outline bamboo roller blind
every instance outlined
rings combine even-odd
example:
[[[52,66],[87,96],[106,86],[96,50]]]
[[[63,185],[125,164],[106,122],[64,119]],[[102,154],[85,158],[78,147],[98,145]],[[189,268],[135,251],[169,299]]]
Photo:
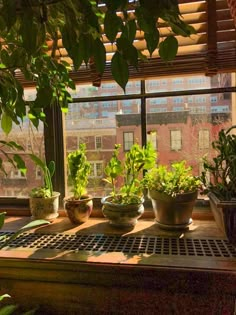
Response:
[[[226,0],[209,0],[205,1],[195,0],[179,0],[180,11],[184,20],[195,28],[198,33],[188,38],[177,36],[179,45],[178,54],[174,61],[170,64],[167,64],[159,58],[157,48],[150,59],[149,57],[147,62],[140,61],[138,71],[131,66],[129,70],[131,79],[143,79],[153,77],[172,75],[195,74],[200,74],[213,75],[219,72],[236,72],[236,31],[233,18],[232,17]],[[98,76],[93,68],[88,66],[83,65],[78,71],[72,71],[71,76],[76,82],[85,83],[97,80]],[[107,64],[104,73],[102,77],[102,81],[112,80],[110,64],[110,61],[116,49],[104,35],[102,40],[106,43],[107,59]],[[144,55],[149,56],[148,52],[145,48],[144,34],[137,31],[135,45]],[[62,46],[62,42],[60,40],[60,58],[71,62],[65,50]],[[162,23],[159,29],[161,38],[165,38],[165,36],[171,32]],[[52,43],[48,42],[49,51]],[[28,85],[26,81],[24,85]]]

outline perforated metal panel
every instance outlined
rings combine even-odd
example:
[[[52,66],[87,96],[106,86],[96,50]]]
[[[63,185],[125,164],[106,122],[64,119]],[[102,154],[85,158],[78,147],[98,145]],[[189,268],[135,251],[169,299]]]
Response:
[[[97,234],[87,235],[49,234],[29,233],[25,233],[13,240],[8,246],[11,248],[24,248],[47,249],[70,250],[74,250],[78,251],[82,250],[91,251],[114,252],[120,252],[137,254],[141,253],[162,255],[187,256],[223,257],[228,258],[236,258],[236,247],[231,244],[226,240],[220,239],[201,239],[179,238],[174,238],[150,236],[121,236]],[[0,236],[9,236],[13,233],[7,233],[1,232]]]

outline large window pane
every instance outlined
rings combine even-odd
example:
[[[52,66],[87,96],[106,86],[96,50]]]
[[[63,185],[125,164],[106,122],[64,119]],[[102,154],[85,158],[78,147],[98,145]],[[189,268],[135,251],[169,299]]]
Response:
[[[93,101],[91,97],[91,102],[79,102],[71,103],[69,107],[69,111],[66,117],[66,146],[67,154],[72,151],[78,148],[79,143],[85,143],[87,148],[87,156],[92,168],[88,190],[92,195],[100,197],[105,195],[110,191],[110,187],[102,180],[105,176],[104,169],[107,163],[111,158],[115,144],[121,144],[121,148],[120,153],[122,159],[126,153],[134,142],[140,143],[141,136],[140,119],[140,100],[135,99],[114,101],[105,99],[102,101]],[[110,92],[108,88],[107,94]],[[67,188],[70,192],[70,187]]]
[[[166,92],[182,90],[191,90],[206,89],[213,88],[228,87],[232,86],[232,79],[231,74],[227,73],[228,74],[218,74],[212,77],[202,76],[204,75],[196,75],[181,77],[172,77],[164,78],[166,77],[150,80],[146,80],[145,87],[146,85],[146,92],[150,93],[157,92]]]

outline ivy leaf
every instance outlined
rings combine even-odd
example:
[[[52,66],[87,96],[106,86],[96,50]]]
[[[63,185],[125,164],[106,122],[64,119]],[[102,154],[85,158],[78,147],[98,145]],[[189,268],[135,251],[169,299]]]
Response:
[[[93,48],[94,52],[94,56],[95,66],[98,73],[102,74],[104,72],[106,61],[106,52],[105,48],[103,44],[100,40],[101,39],[96,39],[94,42],[94,46]]]
[[[115,41],[117,34],[120,29],[122,25],[122,21],[120,17],[117,16],[115,12],[112,12],[108,10],[106,13],[104,21],[104,30],[107,37],[110,41],[112,43]]]
[[[178,49],[178,43],[177,39],[173,36],[168,36],[164,41],[160,43],[159,48],[159,54],[161,58],[165,61],[170,61],[174,59],[177,53]]]
[[[147,44],[147,48],[150,54],[151,57],[152,55],[152,54],[157,47],[159,42],[159,31],[157,29],[152,33],[145,33],[145,35],[144,36]]]
[[[125,93],[125,88],[128,81],[129,72],[128,65],[126,61],[118,51],[113,55],[111,63],[111,68],[112,74],[117,83],[119,84],[124,91]]]
[[[11,117],[4,112],[2,115],[1,120],[1,126],[4,132],[8,135],[12,129],[12,121]]]

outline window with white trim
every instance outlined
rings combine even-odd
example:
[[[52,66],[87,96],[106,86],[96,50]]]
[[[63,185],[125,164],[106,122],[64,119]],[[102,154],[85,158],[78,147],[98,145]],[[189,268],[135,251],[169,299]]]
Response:
[[[203,130],[199,130],[198,138],[199,148],[200,149],[205,149],[209,148],[210,144],[210,135],[209,130],[205,129],[201,129]]]
[[[182,134],[181,130],[171,130],[170,133],[171,146],[171,150],[177,151],[181,150],[182,146]]]
[[[134,133],[132,132],[125,132],[123,133],[124,143],[124,151],[129,151],[131,147],[134,143]]]

